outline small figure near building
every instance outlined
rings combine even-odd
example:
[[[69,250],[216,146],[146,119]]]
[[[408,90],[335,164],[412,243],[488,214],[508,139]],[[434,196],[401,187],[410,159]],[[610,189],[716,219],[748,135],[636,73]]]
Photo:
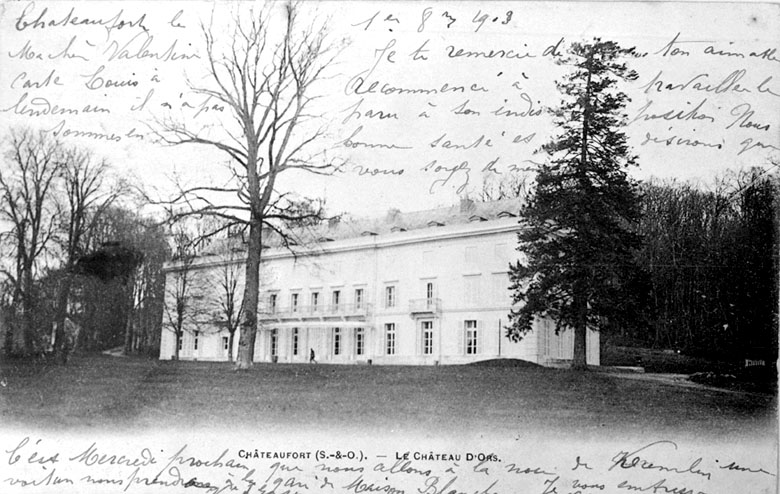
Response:
[[[315,357],[315,353],[313,349],[311,349],[310,352],[310,358],[309,362],[312,363],[317,363]]]

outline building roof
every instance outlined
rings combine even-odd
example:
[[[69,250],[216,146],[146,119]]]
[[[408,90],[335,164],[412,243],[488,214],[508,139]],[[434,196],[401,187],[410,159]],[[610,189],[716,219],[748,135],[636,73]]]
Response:
[[[362,237],[391,235],[449,226],[517,217],[523,200],[517,198],[487,202],[478,202],[467,199],[461,199],[460,203],[451,206],[419,211],[403,212],[398,209],[391,209],[382,217],[361,218],[350,215],[331,219],[314,226],[299,229],[292,232],[290,245],[300,247]],[[283,247],[281,236],[268,227],[263,233],[263,248]],[[225,252],[225,244],[215,240],[202,252],[201,256],[219,255]],[[233,251],[246,250],[237,246],[233,240]]]
[[[404,213],[397,209],[391,209],[383,217],[365,218],[350,217],[339,220],[327,222],[310,229],[305,237],[317,239],[338,240],[363,236],[383,235],[392,233],[468,223],[478,221],[486,221],[500,218],[517,216],[522,203],[520,199],[507,199],[490,202],[479,202],[463,199],[460,203],[447,207]]]

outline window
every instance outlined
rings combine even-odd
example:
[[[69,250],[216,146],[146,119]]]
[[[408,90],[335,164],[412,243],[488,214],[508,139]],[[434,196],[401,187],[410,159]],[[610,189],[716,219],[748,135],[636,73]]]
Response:
[[[292,333],[292,352],[293,356],[298,356],[299,354],[299,329],[297,328],[293,328]]]
[[[226,337],[222,337],[223,349],[224,350],[226,351],[229,350],[229,337],[225,336]]]
[[[395,307],[396,299],[395,286],[386,286],[385,289],[385,307],[390,308]]]
[[[311,295],[311,300],[312,312],[316,312],[318,311],[319,299],[319,292],[313,292]]]
[[[510,282],[506,273],[493,273],[493,288],[494,298],[497,302],[497,304],[503,306],[511,303],[511,294],[509,290]]]
[[[270,313],[276,313],[277,303],[277,294],[274,293],[269,295],[269,305]]]
[[[333,355],[341,355],[341,332],[340,328],[336,327],[337,328],[333,328]]]
[[[365,347],[365,333],[363,328],[355,328],[355,351],[358,356],[364,355]]]
[[[465,344],[466,354],[472,355],[477,354],[479,350],[478,345],[478,339],[477,320],[465,320]]]
[[[183,334],[179,335],[177,335],[178,343],[178,349],[180,352],[183,348]]]
[[[335,289],[332,293],[332,311],[334,312],[338,312],[339,308],[340,298],[340,291]]]
[[[394,323],[386,323],[385,326],[386,352],[387,355],[395,355],[395,336],[396,336]]]
[[[494,255],[498,261],[502,262],[510,262],[509,255],[509,250],[508,245],[504,243],[494,245]]]
[[[477,255],[478,251],[476,246],[470,246],[465,248],[465,262],[468,263],[476,263],[477,261]]]
[[[428,282],[426,285],[426,299],[430,301],[434,298],[434,286],[433,282]]]
[[[426,355],[431,355],[433,352],[433,321],[422,321],[421,325],[422,337],[422,353]]]
[[[468,306],[476,306],[480,298],[480,275],[469,275],[464,277],[464,303]]]
[[[272,329],[271,332],[270,338],[272,339],[270,341],[271,345],[271,356],[274,357],[278,356],[278,330],[276,329]]]
[[[200,332],[196,331],[194,333],[194,350],[198,350],[199,337],[199,333]]]
[[[298,312],[299,293],[293,293],[291,296],[291,310],[293,313]]]
[[[360,309],[363,308],[364,296],[364,290],[361,288],[357,288],[359,289],[355,289],[355,301],[354,299],[355,307],[356,309]]]

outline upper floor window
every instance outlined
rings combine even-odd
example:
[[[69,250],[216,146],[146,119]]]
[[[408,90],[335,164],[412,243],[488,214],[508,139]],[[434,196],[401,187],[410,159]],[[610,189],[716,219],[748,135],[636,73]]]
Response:
[[[276,313],[277,305],[277,293],[273,293],[269,295],[269,309],[271,313]]]
[[[336,312],[339,310],[340,298],[340,290],[334,290],[332,293],[332,307],[334,312]]]
[[[385,286],[385,307],[390,308],[395,307],[396,303],[396,295],[395,286]]]
[[[507,273],[493,273],[492,277],[493,281],[493,298],[501,305],[505,305],[511,303],[511,293],[509,289],[510,283]]]
[[[464,303],[468,306],[476,306],[480,299],[480,285],[481,275],[470,275],[468,276],[464,276]]]
[[[295,293],[291,294],[291,311],[294,312],[298,312],[299,299],[299,295],[298,293]]]
[[[357,309],[359,309],[363,308],[364,300],[364,289],[362,288],[356,288],[355,291],[354,301],[356,310]]]
[[[510,262],[509,255],[510,254],[508,245],[505,243],[498,243],[500,244],[495,244],[494,249],[494,254],[497,260],[504,262]]]
[[[311,297],[311,306],[312,312],[316,312],[318,311],[319,299],[319,292],[312,292]]]
[[[476,246],[469,246],[465,248],[465,262],[468,263],[476,263],[477,261],[478,249]]]

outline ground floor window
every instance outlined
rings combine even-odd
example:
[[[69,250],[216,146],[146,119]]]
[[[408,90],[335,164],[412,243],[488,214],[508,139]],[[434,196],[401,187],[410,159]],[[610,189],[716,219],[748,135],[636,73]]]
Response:
[[[278,356],[278,330],[276,329],[272,329],[271,332],[270,336],[271,350],[271,356],[273,357]]]
[[[293,328],[292,335],[292,352],[294,356],[298,356],[299,352],[299,329],[297,328]]]
[[[198,349],[199,339],[199,333],[200,332],[196,331],[194,333],[194,340],[193,344],[194,346],[194,350],[196,350]]]
[[[178,345],[178,349],[180,352],[183,348],[183,333],[178,335],[177,334]]]
[[[229,350],[229,337],[225,336],[223,337],[222,338],[223,348],[225,351]]]
[[[421,325],[422,337],[422,353],[425,355],[431,355],[433,352],[433,321],[422,321]]]
[[[358,356],[364,355],[365,351],[365,333],[364,328],[355,328],[355,351]]]
[[[388,355],[395,355],[395,350],[396,338],[395,325],[394,323],[386,323],[385,326],[386,353]]]
[[[341,355],[341,332],[340,328],[333,328],[333,355]]]
[[[478,337],[477,320],[465,320],[465,342],[466,354],[477,354],[479,350],[478,345]]]

